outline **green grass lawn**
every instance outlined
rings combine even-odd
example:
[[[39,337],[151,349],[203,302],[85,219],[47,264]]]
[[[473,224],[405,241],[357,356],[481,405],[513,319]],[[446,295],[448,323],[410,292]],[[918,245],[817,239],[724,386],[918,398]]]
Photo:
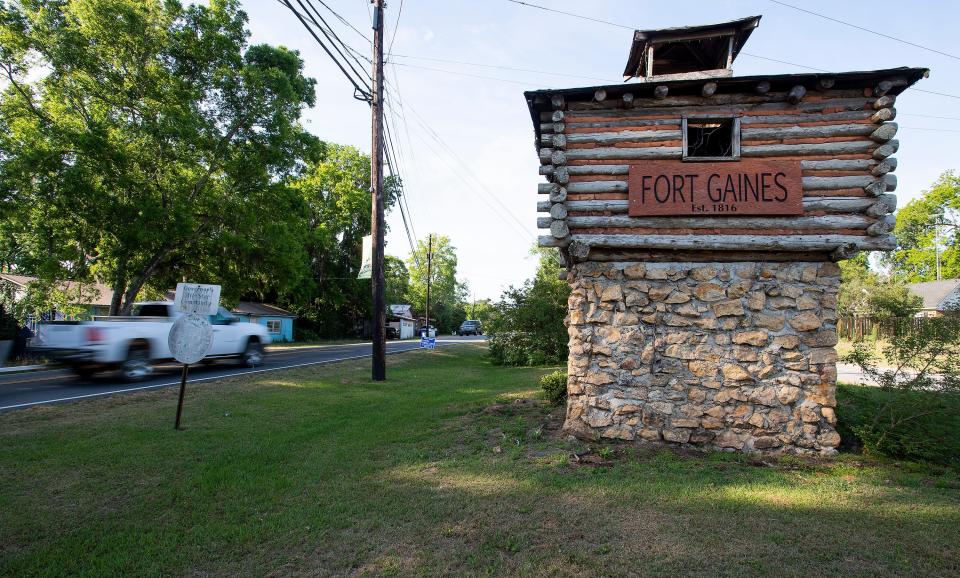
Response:
[[[174,432],[175,388],[0,414],[0,575],[139,576],[336,575],[751,576],[938,576],[960,575],[960,483],[955,472],[904,462],[872,461],[851,454],[826,463],[798,459],[764,460],[729,454],[696,454],[622,446],[593,447],[596,464],[573,463],[569,455],[589,448],[557,434],[560,414],[535,398],[536,378],[548,370],[491,367],[484,359],[482,344],[389,356],[389,382],[372,384],[367,360],[198,384],[188,389],[184,431]]]

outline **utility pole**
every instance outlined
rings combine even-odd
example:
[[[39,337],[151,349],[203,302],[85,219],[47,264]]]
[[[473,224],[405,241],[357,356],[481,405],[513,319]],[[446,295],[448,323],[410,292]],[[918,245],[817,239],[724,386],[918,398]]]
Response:
[[[372,259],[371,277],[373,309],[372,321],[373,327],[372,352],[372,380],[377,381],[386,380],[385,362],[386,348],[385,316],[384,234],[383,159],[383,84],[384,80],[383,61],[383,31],[384,27],[383,0],[371,0],[373,7],[373,68],[372,107],[371,185],[372,201],[371,215]]]
[[[432,234],[430,234],[428,238],[428,252],[427,256],[428,266],[427,287],[426,294],[426,312],[427,336],[429,339],[430,315],[430,296],[432,277]]]

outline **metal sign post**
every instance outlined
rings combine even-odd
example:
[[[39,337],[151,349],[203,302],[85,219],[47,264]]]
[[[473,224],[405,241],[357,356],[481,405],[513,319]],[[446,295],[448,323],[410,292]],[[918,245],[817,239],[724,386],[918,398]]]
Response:
[[[177,287],[174,310],[185,314],[175,321],[168,336],[168,346],[173,357],[182,364],[181,380],[175,422],[175,431],[180,429],[182,411],[189,365],[203,359],[211,348],[213,337],[212,328],[206,316],[216,314],[219,304],[220,286],[180,283]]]

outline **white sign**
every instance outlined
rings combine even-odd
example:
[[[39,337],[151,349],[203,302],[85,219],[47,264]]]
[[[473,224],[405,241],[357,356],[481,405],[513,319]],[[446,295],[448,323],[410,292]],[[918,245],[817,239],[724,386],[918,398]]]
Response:
[[[372,236],[369,235],[362,238],[362,258],[361,267],[358,275],[358,279],[370,279],[372,275]]]
[[[208,315],[215,315],[218,311],[221,289],[221,285],[210,285],[186,283],[177,283],[174,305],[175,311],[182,313]]]
[[[172,326],[168,338],[168,345],[172,355],[178,361],[184,364],[196,363],[205,357],[211,348],[213,337],[212,327],[206,317],[198,314],[188,314],[177,319]]]

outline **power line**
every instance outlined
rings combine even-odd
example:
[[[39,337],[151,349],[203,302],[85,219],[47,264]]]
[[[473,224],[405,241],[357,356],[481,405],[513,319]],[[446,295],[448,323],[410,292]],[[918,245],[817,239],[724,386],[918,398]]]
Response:
[[[340,21],[345,25],[362,37],[365,40],[372,45],[372,40],[365,35],[359,30],[350,23],[350,22],[340,15],[322,0],[316,0]],[[364,0],[364,2],[367,6],[368,12],[369,14],[369,3]]]
[[[603,78],[565,73],[544,71],[531,69],[510,67],[506,66],[454,60],[440,58],[416,56],[399,54],[394,54],[393,58],[403,58],[463,65],[521,72],[576,78],[609,82],[609,79]]]
[[[498,197],[486,188],[482,180],[477,177],[470,168],[428,123],[412,106],[408,105],[415,121],[419,124],[427,135],[434,139],[449,156],[461,166],[460,171],[471,177],[475,184],[471,183],[462,177],[460,173],[453,166],[451,169],[455,176],[471,188],[487,196],[499,205],[503,211],[519,228],[525,235],[531,236],[526,227]],[[504,219],[497,208],[487,203],[499,218]],[[434,154],[437,154],[428,143],[424,141]]]
[[[523,1],[519,0],[506,0],[509,2],[546,11],[560,14],[593,22],[605,24],[625,29],[634,30],[634,28],[632,27],[609,21],[594,18],[551,8]]]
[[[578,14],[562,11],[541,6],[518,0],[506,0],[506,1],[521,5],[566,15],[571,17],[606,24],[620,28],[633,29],[633,27],[594,18]],[[741,52],[742,54],[762,59],[825,73],[831,72],[826,70],[805,65],[771,58],[751,53]],[[955,95],[916,88],[910,86],[910,90],[923,93],[951,98],[960,99],[960,95]],[[929,50],[937,51],[896,38],[887,36],[895,40],[923,48]],[[782,3],[777,0],[770,0],[799,10],[808,11],[791,5]],[[868,29],[860,29],[876,34],[884,35]],[[946,53],[940,53],[953,58],[960,58]],[[857,28],[861,28],[842,21],[837,21]],[[810,13],[819,16],[823,16],[812,12]],[[829,17],[824,16],[822,17],[830,19]]]
[[[866,32],[905,44],[957,60],[960,60],[960,56],[955,55],[899,38],[832,17],[778,0],[769,0],[770,2],[812,15]]]
[[[398,27],[400,19],[402,12],[403,4],[403,0],[400,0],[399,6],[393,32],[387,53],[387,59],[389,59],[392,53],[392,48],[398,32]]]
[[[456,75],[481,79],[503,82],[525,86],[529,86],[531,83],[482,75],[478,75],[469,73],[459,72],[436,68],[397,62],[393,62],[394,65],[407,67]]]
[[[296,17],[315,40],[334,62],[344,75],[355,88],[354,98],[361,100],[365,100],[369,102],[372,97],[368,91],[361,87],[362,82],[355,79],[351,75],[344,67],[342,63],[338,60],[315,32],[311,26],[293,6],[289,0],[277,0],[282,4],[288,8]],[[358,94],[362,97],[358,99]]]
[[[309,0],[296,0],[299,5],[307,12],[307,16],[326,38],[358,78],[362,79],[364,73],[370,79],[369,73],[365,71],[363,73],[359,72],[347,58],[343,51],[337,46],[336,42],[343,46],[343,41],[333,32],[332,28],[328,31],[324,26],[320,25],[310,12],[310,10],[316,13],[325,26],[330,27]],[[354,59],[360,67],[360,70],[364,70],[362,65],[354,57]],[[308,10],[307,6],[311,7]]]

